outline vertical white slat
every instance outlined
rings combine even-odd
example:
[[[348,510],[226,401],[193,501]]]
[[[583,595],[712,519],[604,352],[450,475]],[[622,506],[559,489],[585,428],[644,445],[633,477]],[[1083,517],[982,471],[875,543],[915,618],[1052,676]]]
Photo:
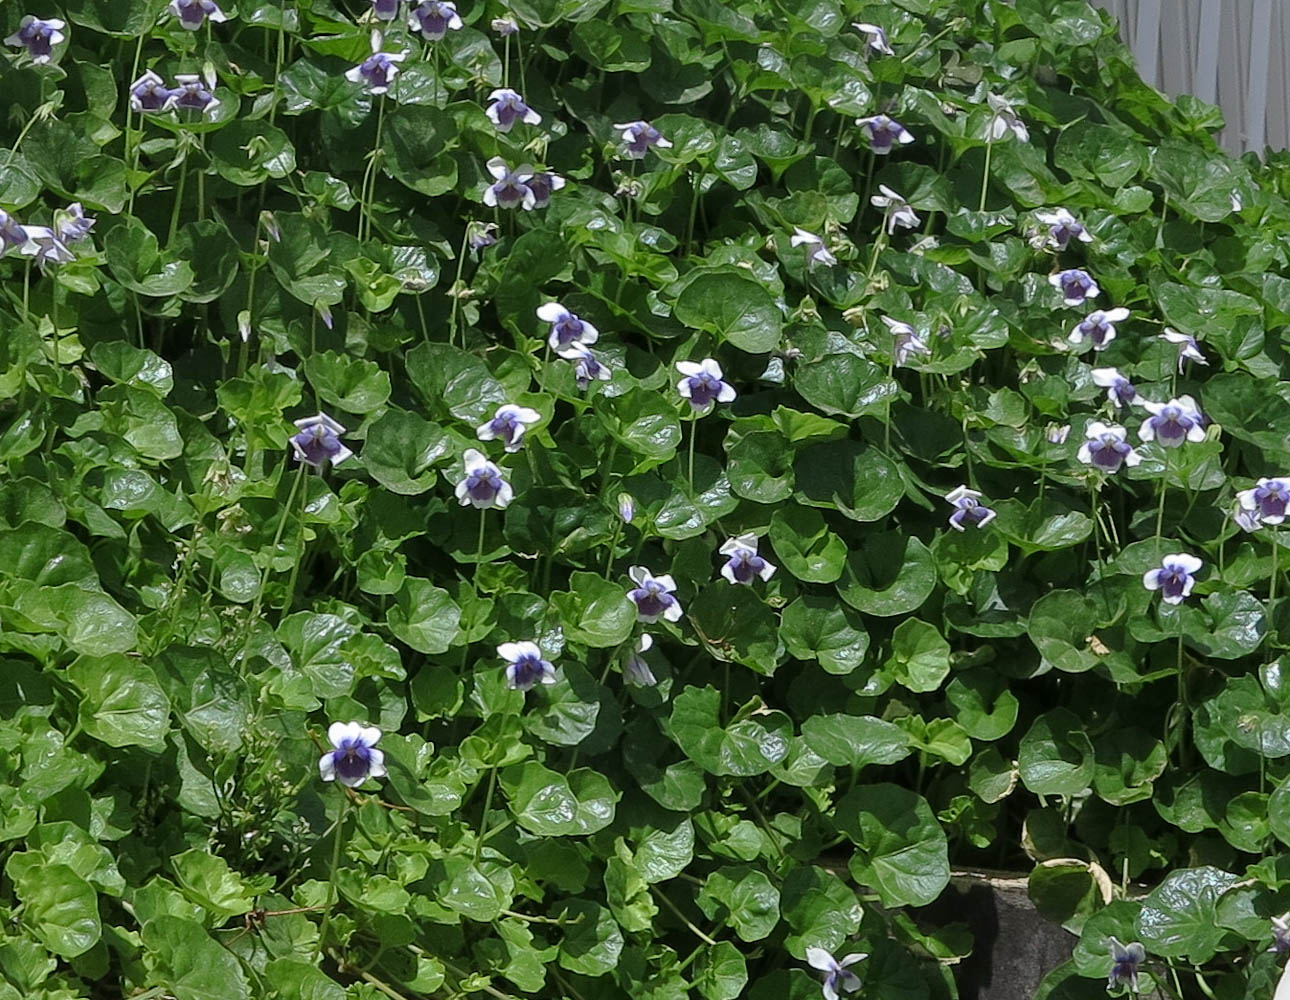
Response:
[[[1217,103],[1218,91],[1218,61],[1222,6],[1224,0],[1201,0],[1198,33],[1198,44],[1196,52],[1195,96],[1210,103]]]
[[[1159,57],[1161,38],[1161,0],[1139,0],[1136,21],[1134,44],[1133,48],[1139,65],[1140,76],[1149,83],[1158,84]]]
[[[1261,155],[1264,151],[1266,133],[1271,45],[1273,0],[1254,0],[1249,55],[1248,97],[1246,112],[1246,149],[1252,149]]]

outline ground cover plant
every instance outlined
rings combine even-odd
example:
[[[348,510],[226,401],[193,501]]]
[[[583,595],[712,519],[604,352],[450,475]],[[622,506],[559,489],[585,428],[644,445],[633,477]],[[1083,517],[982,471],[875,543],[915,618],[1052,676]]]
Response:
[[[0,998],[503,997],[948,998],[978,929],[926,912],[961,866],[1027,871],[1038,908],[1080,936],[1073,958],[1045,979],[1049,1000],[1158,989],[1173,997],[1270,997],[1290,941],[1290,690],[1284,680],[1290,403],[1282,336],[1290,317],[1290,217],[1283,160],[1235,162],[1215,149],[1216,109],[1187,97],[1171,103],[1140,82],[1109,21],[1080,2],[574,0],[450,3],[433,0],[66,0],[0,9],[0,143],[0,808]]]

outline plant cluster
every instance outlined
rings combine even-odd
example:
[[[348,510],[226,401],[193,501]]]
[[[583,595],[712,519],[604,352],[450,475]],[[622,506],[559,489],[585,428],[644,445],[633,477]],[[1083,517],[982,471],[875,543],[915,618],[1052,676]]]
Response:
[[[38,11],[3,4],[0,143],[0,845],[0,999],[536,996],[948,1000],[976,929],[927,916],[957,867],[1027,868],[1038,909],[1080,936],[1073,958],[1047,976],[1039,1000],[1158,990],[1175,997],[1269,997],[1290,939],[1290,686],[1281,673],[1290,627],[1281,526],[1290,500],[1290,383],[1281,335],[1290,317],[1290,224],[1285,162],[1235,161],[1216,151],[1217,110],[1189,97],[1170,103],[1140,81],[1110,21],[1080,0],[240,0],[62,0]]]

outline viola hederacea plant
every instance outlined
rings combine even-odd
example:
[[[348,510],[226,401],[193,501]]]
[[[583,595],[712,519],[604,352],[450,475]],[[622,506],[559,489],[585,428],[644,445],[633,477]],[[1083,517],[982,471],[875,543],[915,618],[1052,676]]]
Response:
[[[818,947],[807,947],[806,952],[806,961],[812,968],[825,973],[822,985],[822,993],[826,1000],[839,1000],[840,996],[858,991],[862,985],[860,978],[850,967],[868,958],[867,953],[851,953],[838,960],[828,950]]]
[[[1181,553],[1164,555],[1160,567],[1149,570],[1143,575],[1143,586],[1150,591],[1160,590],[1163,601],[1170,604],[1180,604],[1190,595],[1195,584],[1195,576],[1203,566],[1203,560],[1190,554]]]
[[[0,3],[6,113],[0,117],[0,822],[4,851],[0,1000],[176,996],[585,997],[946,999],[973,994],[969,966],[1000,960],[980,921],[942,900],[955,872],[1005,872],[1081,940],[1022,990],[1055,999],[1147,988],[1146,956],[1171,999],[1271,997],[1289,951],[1290,766],[1281,707],[1290,636],[1286,563],[1290,158],[1224,154],[1213,109],[1145,86],[1108,15],[1076,2],[566,2],[71,0],[44,8]]]

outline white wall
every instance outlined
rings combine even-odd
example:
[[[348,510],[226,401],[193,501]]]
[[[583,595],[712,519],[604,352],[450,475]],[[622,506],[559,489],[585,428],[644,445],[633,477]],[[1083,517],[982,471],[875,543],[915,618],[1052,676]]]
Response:
[[[1135,53],[1143,79],[1170,95],[1189,93],[1221,107],[1228,125],[1219,139],[1233,153],[1290,148],[1290,10],[1286,10],[1286,0],[1091,0],[1120,20],[1122,37]]]

